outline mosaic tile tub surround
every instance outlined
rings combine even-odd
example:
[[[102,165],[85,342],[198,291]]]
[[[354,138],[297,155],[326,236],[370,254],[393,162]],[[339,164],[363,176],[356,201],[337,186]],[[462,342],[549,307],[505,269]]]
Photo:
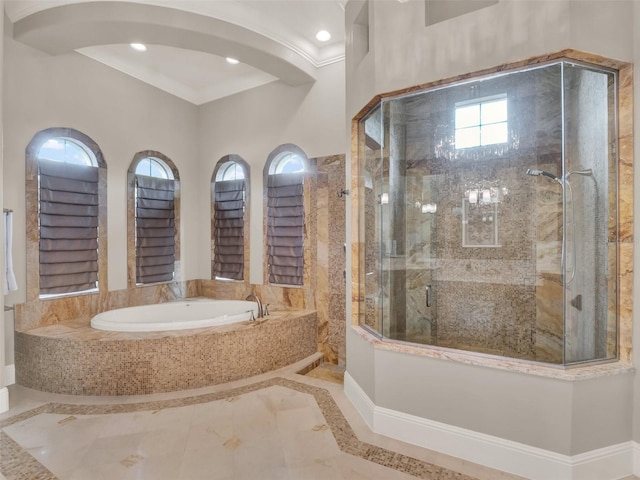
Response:
[[[133,333],[97,331],[87,326],[87,319],[81,318],[73,322],[47,326],[16,333],[15,346],[17,383],[26,387],[47,392],[81,395],[134,395],[184,390],[219,384],[256,375],[289,365],[315,353],[317,349],[317,315],[315,311],[306,310],[293,312],[274,312],[266,320],[183,331]]]

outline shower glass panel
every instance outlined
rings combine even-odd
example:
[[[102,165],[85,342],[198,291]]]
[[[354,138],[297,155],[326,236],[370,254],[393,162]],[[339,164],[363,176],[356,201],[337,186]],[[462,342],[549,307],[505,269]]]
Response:
[[[362,196],[359,227],[364,253],[360,258],[362,311],[360,323],[383,338],[563,365],[611,359],[617,356],[616,265],[617,217],[616,72],[571,62],[557,62],[381,100],[359,123],[359,174]]]

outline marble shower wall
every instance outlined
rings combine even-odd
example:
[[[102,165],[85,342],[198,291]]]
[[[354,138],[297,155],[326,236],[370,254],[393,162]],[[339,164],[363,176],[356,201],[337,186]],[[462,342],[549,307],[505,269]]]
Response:
[[[317,190],[317,272],[318,282],[316,288],[316,309],[318,313],[319,333],[319,348],[329,362],[343,364],[346,360],[345,330],[346,326],[346,206],[346,199],[337,195],[345,186],[345,154],[316,158],[318,177]]]

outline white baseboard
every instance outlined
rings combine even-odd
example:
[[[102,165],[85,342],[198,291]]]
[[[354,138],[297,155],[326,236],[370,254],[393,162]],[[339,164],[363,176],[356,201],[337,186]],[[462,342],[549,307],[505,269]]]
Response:
[[[633,467],[633,474],[638,477],[640,477],[640,443],[636,442],[634,442]]]
[[[616,480],[627,477],[632,474],[633,468],[634,446],[634,442],[630,441],[575,455],[566,458],[571,466],[572,479],[579,480],[583,479],[588,480]]]
[[[571,456],[561,454],[497,437],[376,406],[350,375],[346,371],[344,381],[345,393],[366,422],[374,432],[475,463],[535,480],[616,480],[637,472],[640,461],[640,451],[638,444],[630,441],[577,455]]]
[[[10,364],[12,365],[6,365],[4,368],[4,378],[5,386],[11,385],[15,383],[15,364]]]
[[[376,406],[350,375],[349,373],[345,371],[344,376],[344,392],[361,416],[369,428],[370,429],[375,432],[374,419],[374,413]]]
[[[5,387],[1,388],[0,389],[0,414],[9,410],[9,400],[8,389]]]
[[[8,390],[7,386],[15,383],[15,365],[14,364],[10,365],[6,365],[4,368],[4,380],[5,386],[0,389],[0,413],[7,411],[9,408],[9,397]]]

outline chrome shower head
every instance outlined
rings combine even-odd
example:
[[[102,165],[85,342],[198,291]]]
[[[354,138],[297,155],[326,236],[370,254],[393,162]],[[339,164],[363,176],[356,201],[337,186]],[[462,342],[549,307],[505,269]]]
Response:
[[[583,170],[577,170],[571,171],[565,174],[565,179],[567,179],[572,175],[592,176],[594,174],[593,173],[592,169],[585,169]]]

